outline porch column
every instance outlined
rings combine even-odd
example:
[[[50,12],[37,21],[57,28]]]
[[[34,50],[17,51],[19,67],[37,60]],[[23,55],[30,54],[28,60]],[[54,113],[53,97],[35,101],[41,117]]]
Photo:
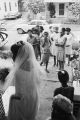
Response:
[[[55,4],[55,14],[56,18],[59,17],[59,3],[55,2],[57,3],[53,3]]]
[[[45,6],[45,17],[47,21],[50,17],[50,14],[48,10],[48,3],[46,1]]]

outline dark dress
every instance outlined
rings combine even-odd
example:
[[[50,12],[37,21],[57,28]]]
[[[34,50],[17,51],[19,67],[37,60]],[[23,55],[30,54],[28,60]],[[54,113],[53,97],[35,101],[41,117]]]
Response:
[[[64,87],[62,87],[55,89],[54,94],[55,97],[57,95],[60,94],[66,97],[72,101],[73,103],[74,91],[74,87],[68,86]]]
[[[59,107],[56,105],[55,106],[52,102],[52,109],[51,116],[51,120],[75,120],[75,119],[73,115],[74,114],[69,114],[67,113]],[[74,88],[69,86],[65,86],[67,87],[62,87],[55,89],[54,93],[54,97],[55,96],[59,94],[60,94],[66,97],[72,101],[70,102],[73,102],[74,90]]]

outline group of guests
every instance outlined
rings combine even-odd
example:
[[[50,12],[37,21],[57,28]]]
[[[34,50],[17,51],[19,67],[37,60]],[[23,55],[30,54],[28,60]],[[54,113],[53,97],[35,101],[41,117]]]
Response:
[[[46,72],[49,73],[48,69],[48,65],[50,56],[51,56],[55,59],[53,59],[54,66],[59,66],[59,70],[63,70],[64,68],[65,60],[67,56],[68,60],[68,65],[70,65],[70,57],[73,53],[72,50],[72,45],[75,39],[75,37],[72,33],[70,28],[61,28],[61,29],[60,31],[58,27],[51,28],[50,26],[48,33],[46,30],[45,32],[42,26],[37,26],[31,30],[28,30],[28,37],[26,41],[32,44],[32,46],[33,46],[36,58],[37,60],[40,55],[41,64],[40,62],[40,66],[41,65],[44,63],[46,67]]]
[[[36,117],[40,107],[40,90],[41,74],[47,75],[45,73],[45,72],[39,64],[35,56],[35,54],[32,45],[28,42],[25,43],[21,41],[11,46],[11,51],[13,55],[12,60],[13,58],[13,68],[8,72],[7,73],[4,78],[5,78],[4,83],[1,78],[0,83],[0,91],[3,93],[10,85],[14,85],[15,87],[15,94],[11,96],[10,100],[8,116],[7,119],[10,120],[36,120]],[[67,71],[63,70],[59,70],[61,71],[58,71],[58,78],[61,84],[61,87],[57,88],[54,92],[52,105],[51,118],[49,119],[54,120],[76,120],[76,119],[73,114],[73,104],[74,92],[74,88],[70,86],[68,86],[69,79],[69,75]],[[6,120],[5,115],[1,110],[1,104],[3,103],[0,103],[0,119],[2,120]],[[0,102],[2,98],[3,97],[0,97]]]
[[[55,66],[59,66],[59,70],[63,70],[64,68],[64,66],[66,58],[68,58],[68,62],[67,60],[69,66],[70,64],[70,58],[73,53],[72,46],[73,42],[74,44],[75,38],[75,37],[73,33],[72,33],[70,28],[61,28],[60,32],[57,27],[56,30],[54,27],[55,32],[52,32],[51,38],[52,42],[51,50],[54,57],[54,66],[57,65]]]

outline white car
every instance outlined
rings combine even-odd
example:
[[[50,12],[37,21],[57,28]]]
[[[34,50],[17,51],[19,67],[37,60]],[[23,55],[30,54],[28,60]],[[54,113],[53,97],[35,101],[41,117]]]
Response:
[[[29,22],[24,24],[22,23],[23,24],[18,24],[12,28],[13,31],[17,31],[19,35],[20,34],[23,34],[28,31],[28,30],[33,28],[37,25],[43,26],[44,29],[46,29],[48,25],[49,24],[45,21],[47,20],[33,20]]]
[[[14,26],[12,30],[15,31],[19,32],[18,33],[18,34],[22,34],[26,33],[29,29],[32,29],[32,26],[30,26],[27,24],[19,24],[15,26]]]
[[[44,29],[48,28],[48,24],[46,20],[33,20],[28,23],[29,27],[33,27],[31,28],[38,26],[36,25],[43,26]]]

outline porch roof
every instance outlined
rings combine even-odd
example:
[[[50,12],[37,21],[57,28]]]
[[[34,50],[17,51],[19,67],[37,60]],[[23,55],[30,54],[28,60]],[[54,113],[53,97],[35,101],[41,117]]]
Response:
[[[56,2],[60,3],[73,2],[80,2],[80,0],[44,0],[44,2]]]

